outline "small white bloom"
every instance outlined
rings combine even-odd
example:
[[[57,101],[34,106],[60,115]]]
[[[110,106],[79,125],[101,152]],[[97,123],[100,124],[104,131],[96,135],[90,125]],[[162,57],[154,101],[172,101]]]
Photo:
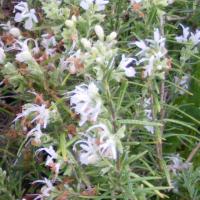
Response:
[[[34,60],[33,59],[33,58],[30,52],[28,51],[23,51],[17,54],[16,55],[16,60],[20,62],[26,62]]]
[[[54,55],[56,50],[55,49],[55,48],[57,44],[55,37],[55,36],[48,34],[43,34],[42,37],[41,45],[45,48],[45,53],[50,56]]]
[[[176,41],[180,43],[185,42],[187,42],[190,34],[189,29],[189,27],[185,27],[181,24],[179,25],[182,27],[183,31],[183,35],[179,36],[176,37]]]
[[[193,42],[191,43],[195,46],[200,43],[200,30],[196,30],[195,33],[189,31],[189,27],[185,27],[181,24],[179,25],[182,27],[183,31],[183,35],[179,36],[176,37],[176,41],[180,43],[185,42]]]
[[[101,11],[105,9],[105,5],[109,3],[109,0],[95,0],[95,4],[97,7],[98,11]]]
[[[61,71],[64,71],[66,68],[70,73],[71,74],[75,74],[81,71],[83,66],[81,59],[81,55],[80,57],[81,53],[79,49],[77,52],[73,53],[70,57],[66,59],[62,58],[60,61],[61,69]]]
[[[4,49],[0,47],[0,64],[3,64],[5,60],[6,56],[4,52]]]
[[[144,42],[143,40],[133,43],[134,44],[141,49],[141,51],[135,55],[139,57],[137,64],[140,65],[142,65],[144,69],[143,76],[144,78],[154,75],[154,73],[161,73],[161,70],[168,69],[169,67],[167,64],[167,57],[166,59],[167,50],[165,47],[165,39],[160,33],[159,29],[155,29],[154,32],[154,38],[152,39],[146,39]]]
[[[138,41],[134,43],[137,47],[141,49],[141,50],[138,54],[137,52],[137,56],[141,54],[145,54],[143,53],[146,52],[149,48],[143,40],[139,40],[141,41]]]
[[[16,121],[20,119],[21,118],[25,118],[31,115],[32,113],[33,117],[33,118],[31,122],[32,123],[36,122],[40,124],[42,128],[46,128],[49,121],[50,116],[50,112],[49,109],[46,108],[46,104],[45,106],[44,104],[40,106],[41,105],[33,104],[25,104],[22,109],[22,113],[18,114],[14,121]]]
[[[43,132],[41,130],[41,125],[38,123],[35,127],[28,132],[27,137],[28,138],[33,137],[34,141],[38,144],[42,143],[41,142],[41,140],[40,140],[43,135]]]
[[[32,182],[35,183],[41,183],[45,184],[41,189],[41,194],[40,194],[33,200],[39,200],[44,198],[45,197],[49,197],[51,192],[54,188],[52,181],[47,179],[46,177],[44,180],[39,180]]]
[[[185,75],[180,78],[176,76],[175,79],[175,84],[176,84],[183,88],[184,90],[183,90],[179,90],[179,92],[181,95],[185,94],[185,93],[184,89],[185,90],[188,90],[189,86],[189,82],[190,78],[189,74],[187,74]]]
[[[98,124],[91,127],[83,134],[81,134],[83,138],[75,143],[73,148],[76,152],[77,150],[76,145],[77,147],[78,143],[81,149],[79,152],[79,159],[81,163],[86,165],[91,164],[97,164],[102,158],[106,158],[116,160],[117,158],[116,141],[114,137],[109,131],[106,125],[102,124]]]
[[[90,121],[94,122],[96,121],[99,114],[101,113],[102,101],[98,92],[98,89],[94,83],[90,83],[89,85],[82,84],[78,86],[72,91],[68,93],[70,96],[70,104],[72,108],[76,113],[80,115],[81,121],[80,119],[79,125],[82,126],[86,121]]]
[[[44,151],[48,154],[45,165],[47,166],[51,166],[49,165],[54,162],[54,160],[58,158],[58,154],[56,153],[52,146],[48,147],[50,148],[41,148],[36,151],[36,155],[37,154],[42,151]]]
[[[20,62],[25,62],[25,63],[30,61],[34,61],[34,59],[32,55],[31,51],[28,46],[28,42],[32,40],[34,42],[35,46],[36,47],[32,49],[33,53],[35,49],[39,49],[38,48],[37,42],[33,39],[29,38],[22,42],[23,41],[17,41],[16,43],[16,47],[14,46],[12,49],[16,48],[15,49],[16,50],[20,50],[20,52],[16,54],[16,60]]]
[[[73,150],[76,151],[77,151],[76,147],[79,143],[81,148],[81,149],[79,153],[79,161],[82,162],[80,163],[85,165],[92,164],[96,164],[99,160],[100,162],[101,158],[99,154],[98,153],[98,149],[97,140],[96,138],[89,135],[83,135],[84,137],[85,138],[78,141],[74,144]]]
[[[80,5],[84,10],[88,10],[93,4],[97,7],[97,11],[101,11],[105,9],[105,5],[109,3],[109,0],[81,0]]]
[[[116,160],[117,158],[116,141],[115,137],[110,132],[108,128],[105,124],[98,124],[89,128],[86,132],[86,134],[90,133],[92,131],[96,130],[99,137],[99,145],[100,155],[107,158]]]
[[[92,4],[93,4],[94,0],[83,0],[80,2],[80,6],[85,10],[88,10]]]
[[[191,35],[189,39],[190,40],[191,40],[194,45],[196,45],[200,43],[200,30],[196,30],[196,32],[195,33],[191,33]]]
[[[16,38],[19,38],[21,36],[21,32],[19,28],[16,27],[11,25],[10,21],[9,21],[5,24],[0,24],[0,28],[1,27],[5,30],[7,31]]]
[[[129,77],[135,77],[136,72],[134,66],[136,63],[137,62],[136,59],[132,58],[126,58],[125,55],[122,55],[122,58],[120,63],[119,66],[120,69],[124,70],[126,76]]]
[[[35,9],[33,9],[29,10],[28,5],[26,2],[19,2],[14,8],[14,12],[16,13],[15,16],[14,20],[17,22],[20,22],[25,21],[24,28],[28,30],[31,30],[33,26],[34,23],[38,23],[38,20],[35,13]]]
[[[191,165],[191,163],[187,162],[183,162],[183,161],[180,156],[181,155],[177,154],[169,157],[171,162],[172,163],[168,166],[171,171],[172,171],[176,176],[178,172],[189,169],[189,168]]]

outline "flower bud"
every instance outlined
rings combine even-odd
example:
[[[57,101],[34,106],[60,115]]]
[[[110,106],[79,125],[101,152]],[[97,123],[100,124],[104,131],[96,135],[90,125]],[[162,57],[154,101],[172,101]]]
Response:
[[[22,51],[22,52],[17,54],[16,56],[16,60],[20,62],[24,62],[33,61],[34,59],[29,51]]]
[[[71,20],[66,20],[65,23],[66,26],[70,28],[74,26],[74,22]]]
[[[87,49],[90,49],[91,48],[91,44],[89,40],[85,38],[82,38],[81,41],[82,45]]]
[[[104,32],[103,28],[99,25],[97,25],[96,24],[95,29],[96,34],[100,40],[104,40]]]
[[[75,22],[77,21],[77,18],[74,14],[71,19],[74,23]]]
[[[104,62],[104,61],[103,57],[98,57],[97,56],[96,61],[98,64],[103,64]]]
[[[17,38],[21,36],[21,33],[19,29],[15,27],[14,27],[10,29],[9,32],[10,34]]]
[[[113,33],[109,33],[111,34],[107,36],[107,40],[109,41],[113,41],[115,38],[116,40],[117,34],[116,32],[111,32]]]

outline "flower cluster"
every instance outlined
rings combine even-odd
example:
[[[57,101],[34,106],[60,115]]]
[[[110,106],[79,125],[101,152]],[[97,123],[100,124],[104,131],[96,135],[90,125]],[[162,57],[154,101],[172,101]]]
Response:
[[[191,42],[193,46],[195,46],[199,44],[200,40],[200,30],[196,30],[195,33],[189,31],[189,27],[185,27],[181,24],[179,25],[182,27],[183,31],[183,35],[179,36],[176,37],[176,41],[180,43],[185,43],[189,42],[187,43]]]
[[[34,104],[25,104],[22,108],[22,112],[18,114],[14,121],[15,122],[19,120],[19,119],[23,119],[24,127],[25,131],[26,130],[28,129],[27,125],[31,126],[31,130],[28,131],[27,136],[28,137],[34,137],[34,141],[36,144],[40,144],[41,142],[41,137],[43,136],[42,129],[46,129],[50,121],[50,115],[55,112],[57,111],[55,110],[49,110],[45,104],[40,105]],[[30,120],[30,124],[26,122]]]
[[[119,65],[119,69],[123,70],[126,76],[129,77],[135,77],[136,73],[136,71],[134,67],[136,65],[137,61],[137,60],[133,58],[125,57],[125,55],[122,55],[122,57],[121,61]]]
[[[103,78],[104,71],[109,69],[113,67],[111,64],[113,59],[116,55],[117,54],[116,41],[117,33],[115,32],[110,33],[109,35],[105,37],[104,31],[102,27],[100,25],[96,25],[95,28],[95,32],[98,38],[99,39],[95,42],[91,43],[87,38],[82,38],[81,41],[86,51],[87,52],[83,52],[82,56],[82,60],[84,61],[85,70],[88,71],[92,70],[96,72],[96,77],[98,80],[102,80]]]
[[[154,37],[153,41],[152,39],[141,40],[134,43],[137,47],[141,49],[142,50],[135,55],[139,57],[138,65],[143,67],[144,71],[143,72],[143,76],[144,78],[151,77],[157,75],[161,77],[162,78],[164,78],[164,72],[170,68],[169,64],[168,63],[168,59],[166,58],[167,50],[165,46],[165,38],[161,36],[160,31],[157,29],[155,29],[154,33]]]
[[[102,101],[98,92],[98,89],[95,84],[91,82],[89,85],[82,84],[78,86],[76,86],[75,90],[72,91],[67,94],[70,96],[70,104],[72,108],[75,112],[76,113],[80,115],[80,120],[79,125],[82,126],[87,121],[96,122],[98,117],[102,110]]]
[[[81,163],[86,165],[91,164],[97,164],[101,159],[106,158],[115,160],[117,159],[116,140],[114,136],[108,129],[108,127],[104,124],[98,124],[91,127],[84,133],[79,134],[84,138],[75,143],[74,146],[74,150],[77,151],[77,147],[75,146],[79,145],[81,149],[79,152],[79,159]]]
[[[22,2],[22,1],[20,2],[15,6],[14,11],[16,14],[14,19],[16,22],[20,22],[25,21],[24,28],[28,30],[31,30],[33,28],[33,24],[36,23],[38,23],[38,21],[37,17],[35,13],[35,9],[30,9],[29,11],[28,4],[26,2]]]
[[[57,158],[58,160],[58,155],[55,151],[51,145],[50,147],[46,148],[42,147],[44,148],[39,148],[36,152],[36,154],[41,153],[39,152],[45,151],[48,155],[46,159],[46,161],[45,166],[46,166],[50,167],[55,174],[58,175],[60,167],[60,163],[56,162]]]
[[[41,188],[41,194],[38,194],[36,198],[34,198],[34,200],[38,200],[43,199],[50,196],[50,194],[54,189],[54,187],[52,181],[47,179],[46,177],[44,180],[38,180],[33,182],[34,184],[37,183],[41,183],[45,185]]]
[[[169,166],[169,168],[175,175],[180,172],[184,170],[190,169],[188,168],[192,165],[190,164],[192,163],[184,162],[183,161],[179,154],[175,155],[170,157],[171,163]]]

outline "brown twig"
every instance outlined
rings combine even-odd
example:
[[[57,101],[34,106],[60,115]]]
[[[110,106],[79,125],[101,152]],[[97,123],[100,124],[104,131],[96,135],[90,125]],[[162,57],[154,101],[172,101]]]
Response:
[[[187,162],[191,162],[193,158],[196,154],[200,148],[200,142],[199,142],[189,155],[186,161]]]

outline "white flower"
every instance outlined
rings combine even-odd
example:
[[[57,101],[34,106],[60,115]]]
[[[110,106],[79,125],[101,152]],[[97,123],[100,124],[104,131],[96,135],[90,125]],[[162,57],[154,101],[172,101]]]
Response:
[[[16,14],[14,19],[16,22],[20,22],[25,21],[24,28],[28,30],[31,30],[33,26],[33,23],[38,23],[38,20],[35,14],[35,9],[33,9],[29,10],[28,5],[26,2],[20,2],[14,7],[14,11]]]
[[[147,39],[145,40],[150,43],[149,46],[152,49],[154,49],[153,55],[156,59],[160,59],[164,57],[166,55],[167,51],[165,47],[165,40],[166,40],[165,38],[161,36],[159,29],[155,29],[154,32],[154,38],[153,40]],[[149,51],[148,53],[150,53]]]
[[[88,10],[94,3],[97,8],[97,11],[101,11],[105,9],[105,5],[109,3],[109,0],[81,0],[80,5],[84,10]]]
[[[102,124],[91,126],[85,133],[81,134],[83,138],[75,143],[73,148],[76,152],[77,150],[76,145],[77,147],[78,143],[81,149],[79,152],[79,159],[81,163],[86,165],[91,164],[97,164],[102,158],[106,158],[110,159],[115,160],[117,159],[116,140],[114,136],[110,133],[106,125]]]
[[[105,9],[105,5],[109,3],[109,0],[95,0],[95,3],[98,9],[98,11],[101,11]]]
[[[41,45],[45,48],[45,51],[47,55],[51,56],[55,54],[55,48],[57,44],[55,37],[55,36],[48,34],[43,34],[42,37]]]
[[[57,158],[58,160],[58,156],[57,151],[56,153],[52,146],[51,146],[47,148],[41,148],[36,151],[36,154],[40,153],[41,151],[45,151],[48,155],[46,159],[46,161],[45,165],[51,168],[56,175],[58,175],[60,168],[60,163],[56,163]]]
[[[48,178],[44,178],[44,180],[39,180],[32,182],[35,183],[41,183],[45,184],[41,189],[41,194],[40,194],[35,198],[33,199],[35,200],[39,200],[44,198],[45,197],[49,197],[51,192],[54,188],[52,181],[47,179]]]
[[[99,135],[99,145],[100,155],[107,158],[116,160],[117,158],[116,141],[115,137],[110,132],[105,124],[97,124],[99,125],[95,125],[89,128],[86,133],[88,134],[90,132],[94,130],[96,130],[98,135]]]
[[[185,27],[181,24],[179,25],[182,27],[183,31],[183,35],[179,36],[176,37],[176,41],[180,43],[185,42],[187,42],[190,34],[189,29],[189,27]]]
[[[161,70],[167,69],[169,68],[166,56],[167,50],[165,47],[165,38],[161,36],[160,31],[157,29],[155,29],[154,32],[154,38],[152,39],[146,39],[145,41],[141,40],[134,43],[132,44],[134,44],[142,50],[140,52],[135,55],[139,57],[137,64],[142,65],[144,69],[143,76],[145,78],[148,76],[154,75],[154,73],[159,73],[163,72]]]
[[[126,76],[129,77],[135,77],[136,72],[134,66],[136,63],[137,62],[136,59],[132,58],[126,58],[125,55],[122,55],[122,58],[120,63],[119,66],[120,69],[124,70]]]
[[[98,149],[97,140],[96,138],[89,135],[82,135],[86,138],[84,139],[82,139],[75,143],[73,149],[75,151],[77,151],[76,146],[76,145],[80,144],[81,150],[79,153],[79,161],[82,162],[80,163],[85,165],[92,164],[96,164],[99,160],[100,162],[101,158],[99,154],[98,153]]]
[[[55,151],[51,145],[49,148],[41,148],[36,151],[36,155],[37,154],[42,151],[44,151],[48,154],[45,165],[48,166],[50,166],[54,161],[54,160],[58,158],[58,155]]]
[[[85,10],[88,10],[92,4],[93,4],[94,0],[83,0],[80,2],[80,6]]]
[[[67,69],[70,73],[71,74],[75,74],[82,70],[83,66],[83,64],[81,58],[81,51],[79,50],[77,51],[71,55],[70,56],[70,57],[66,59],[62,58],[60,60],[61,71],[63,71]]]
[[[139,40],[141,41],[138,41],[134,43],[137,47],[141,49],[141,51],[135,55],[137,55],[137,56],[141,54],[144,54],[149,48],[143,40]]]
[[[32,119],[31,123],[35,122],[40,124],[42,128],[46,128],[49,121],[50,116],[50,112],[49,109],[46,108],[46,104],[45,106],[44,104],[40,106],[41,105],[33,104],[25,104],[22,109],[22,113],[18,114],[14,121],[16,121],[21,118],[25,118],[31,115],[33,115],[33,119]]]
[[[194,46],[198,44],[199,44],[200,40],[200,30],[196,30],[196,32],[195,33],[191,33],[191,35],[189,39],[190,40],[191,40]]]
[[[194,46],[198,44],[199,44],[200,40],[200,30],[196,30],[195,33],[189,31],[189,27],[185,27],[181,24],[179,25],[182,27],[183,31],[183,35],[179,36],[176,37],[176,41],[180,43],[185,42],[192,42],[192,43]]]
[[[181,95],[185,94],[185,93],[184,89],[185,90],[188,90],[189,86],[189,82],[190,78],[189,74],[187,74],[185,75],[180,78],[176,76],[175,79],[175,84],[176,84],[183,88],[184,90],[183,90],[179,90],[179,92]]]
[[[70,96],[70,104],[72,108],[76,113],[80,115],[81,121],[80,119],[79,125],[82,126],[86,121],[90,121],[94,122],[96,121],[99,114],[101,113],[102,101],[99,95],[98,90],[98,89],[94,83],[90,83],[89,85],[83,84],[76,86],[76,88],[72,91],[68,93]]]
[[[28,50],[24,50],[26,51],[23,51],[17,54],[16,56],[16,60],[20,62],[26,62],[34,60],[33,59],[32,55],[31,54]]]
[[[6,56],[4,52],[4,49],[0,47],[0,64],[3,64],[5,60]]]
[[[41,125],[38,123],[35,127],[28,132],[27,137],[27,138],[32,137],[33,137],[34,141],[38,144],[42,143],[41,142],[40,138],[43,136],[43,132],[41,130]]]
[[[10,21],[9,21],[5,24],[0,24],[0,27],[1,25],[3,29],[7,31],[13,36],[16,38],[19,38],[21,35],[20,29],[16,27],[11,25]]]
[[[34,40],[30,38],[22,42],[23,41],[18,41],[15,43],[19,46],[16,48],[15,46],[16,50],[20,50],[20,52],[16,54],[16,58],[15,59],[20,62],[25,62],[25,63],[30,61],[34,61],[34,59],[32,55],[31,51],[28,46],[28,42],[32,40],[34,43],[36,48],[38,49],[37,42]],[[32,50],[33,51],[35,48],[32,49]]]
[[[183,161],[180,156],[181,155],[177,154],[175,155],[174,155],[170,157],[169,157],[171,162],[172,163],[168,166],[171,171],[172,171],[176,176],[178,172],[188,169],[191,165],[191,163],[187,162],[183,162]]]

